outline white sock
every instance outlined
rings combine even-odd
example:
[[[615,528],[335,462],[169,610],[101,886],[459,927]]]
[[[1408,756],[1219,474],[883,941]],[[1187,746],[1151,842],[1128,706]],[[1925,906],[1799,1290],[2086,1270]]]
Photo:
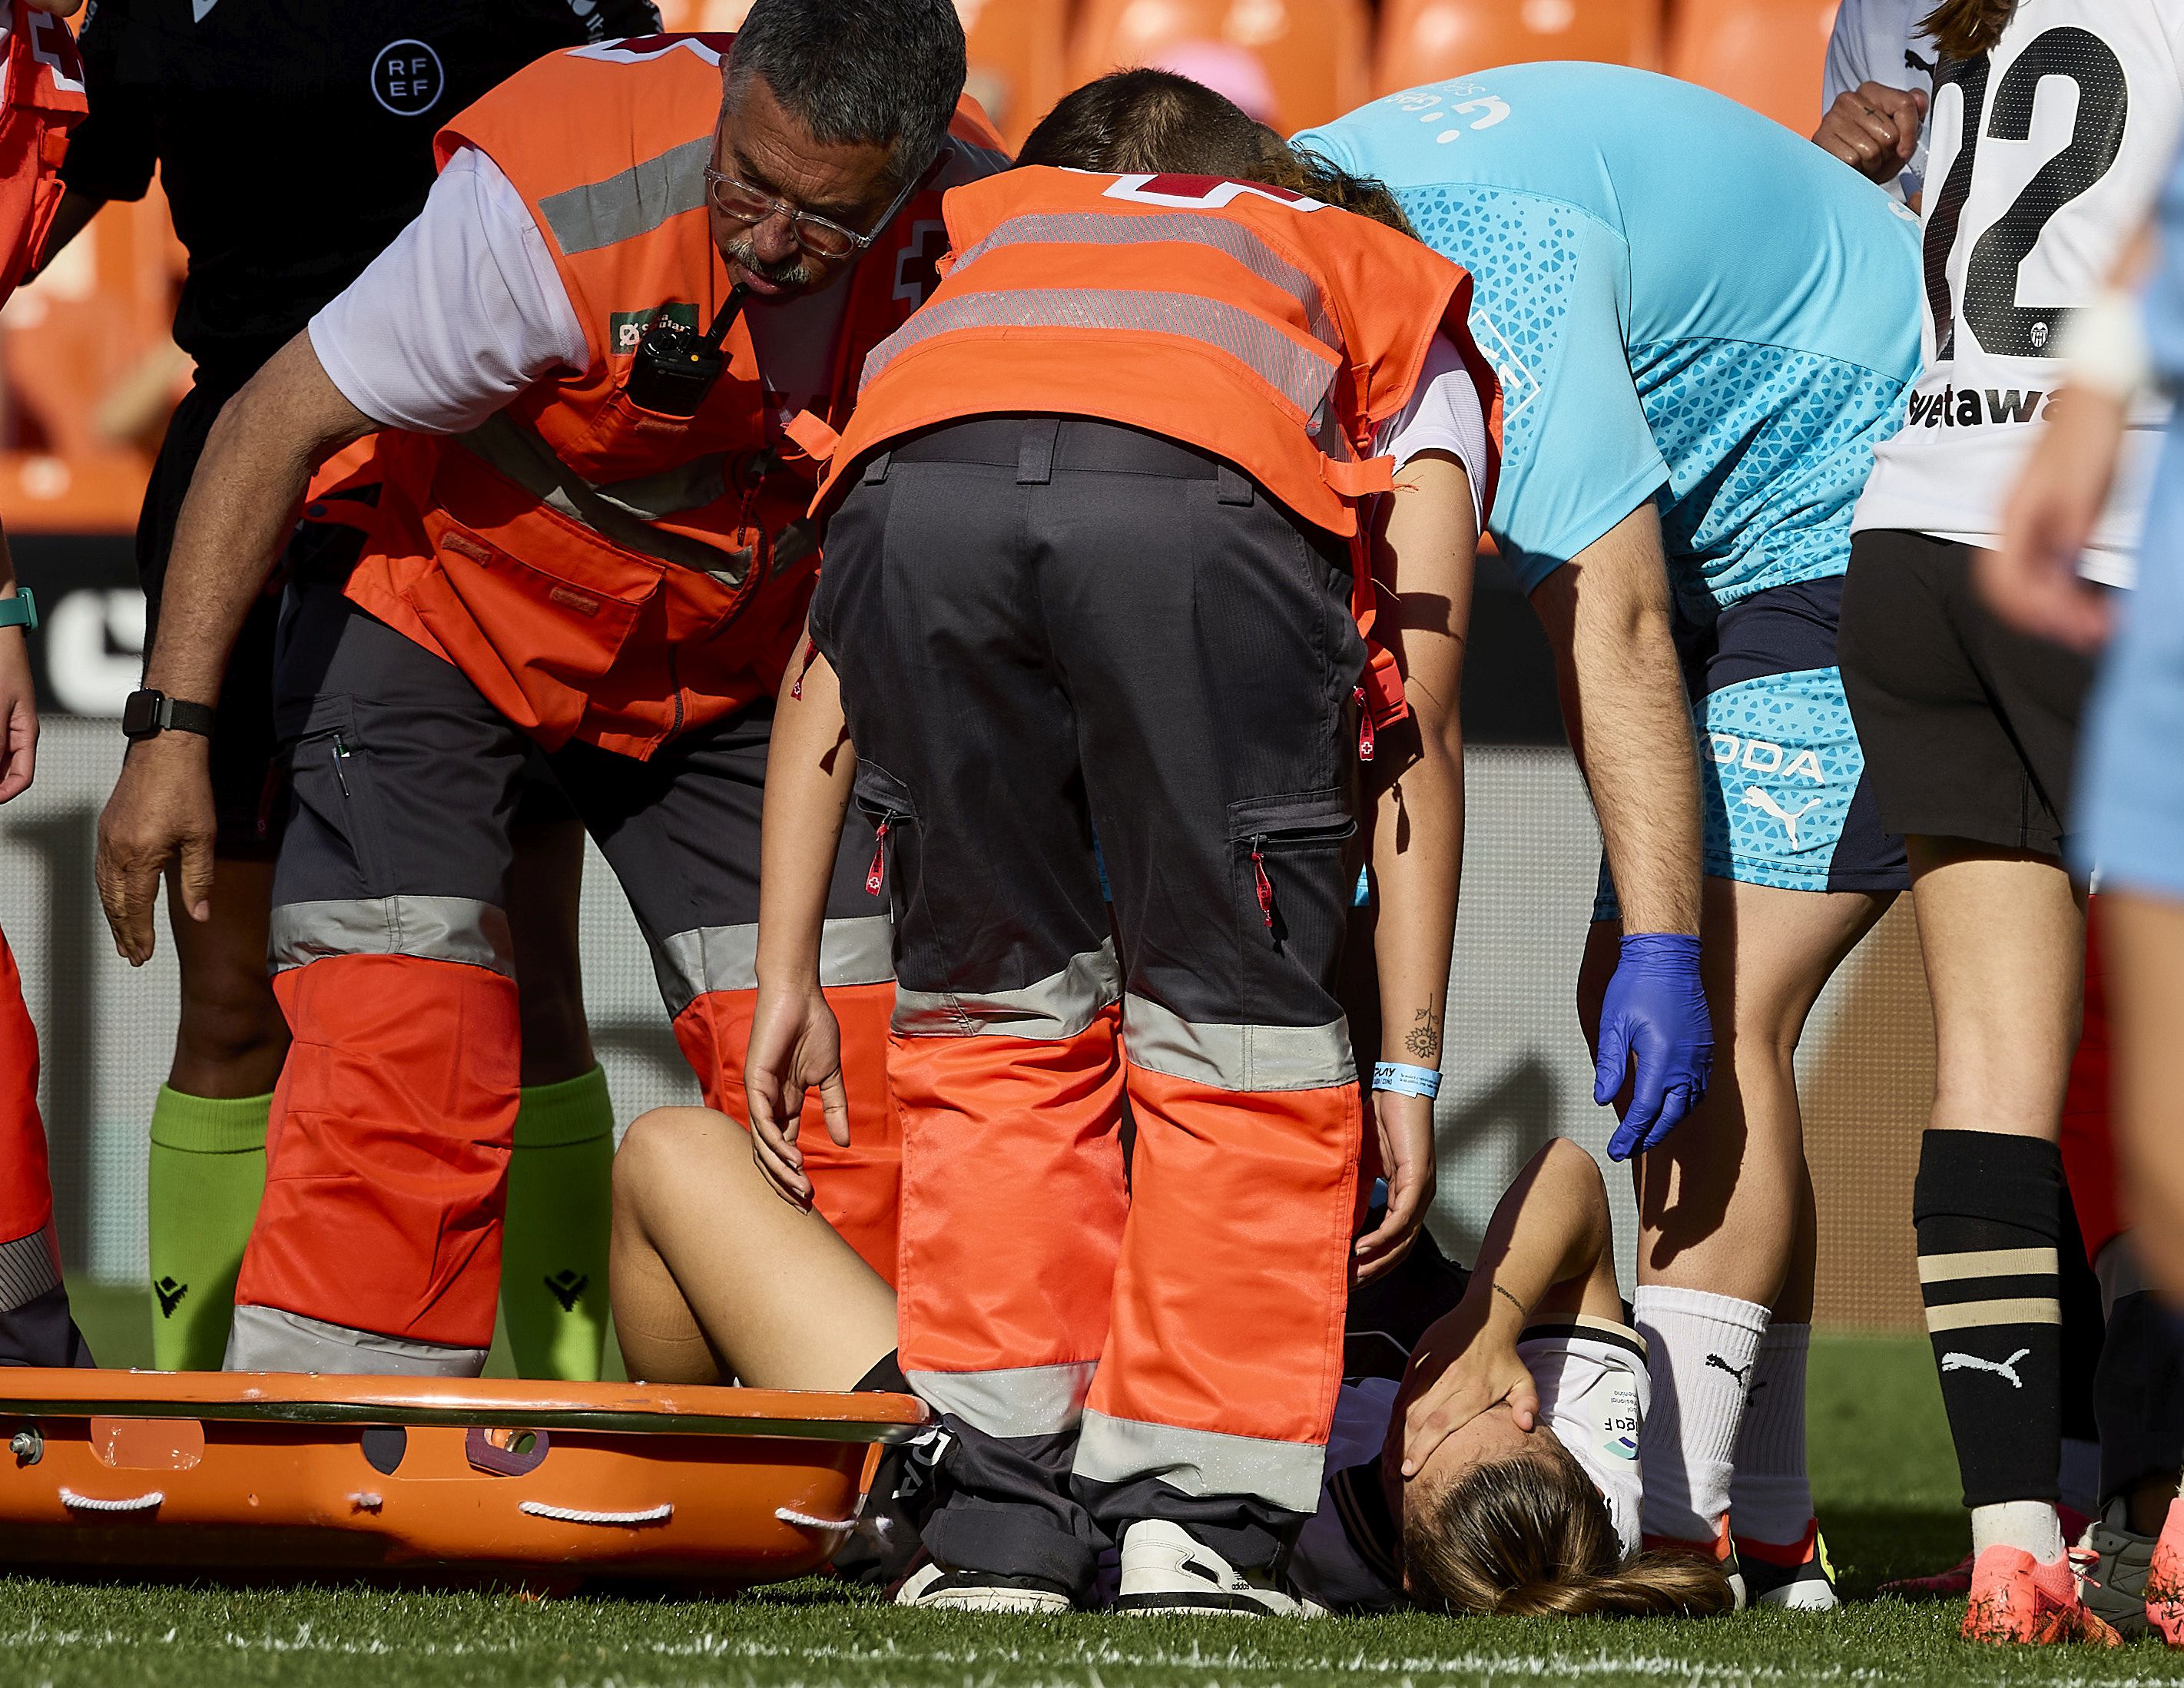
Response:
[[[1730,1509],[1733,1461],[1753,1367],[1769,1318],[1769,1309],[1752,1302],[1688,1289],[1646,1284],[1638,1289],[1634,1306],[1636,1327],[1647,1343],[1652,1402],[1641,1431],[1641,1462],[1645,1489],[1641,1525],[1644,1535],[1689,1541],[1713,1540]]]
[[[2036,1500],[1982,1505],[1971,1509],[1971,1527],[1975,1555],[1996,1544],[2013,1546],[2026,1552],[2039,1563],[2050,1563],[2063,1557],[2065,1548],[2059,1518],[2053,1504]]]
[[[1774,1546],[1791,1546],[1801,1540],[1814,1513],[1806,1449],[1806,1389],[1810,1323],[1770,1322],[1755,1356],[1742,1422],[1735,1446],[1730,1503],[1730,1518],[1737,1536]]]

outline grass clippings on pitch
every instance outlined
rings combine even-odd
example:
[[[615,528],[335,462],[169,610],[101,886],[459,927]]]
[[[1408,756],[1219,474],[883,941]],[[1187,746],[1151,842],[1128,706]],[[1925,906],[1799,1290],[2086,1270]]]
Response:
[[[1493,1683],[1694,1684],[1840,1682],[1881,1684],[2184,1682],[2184,1658],[2148,1643],[2112,1651],[1972,1649],[1954,1637],[1960,1608],[1863,1601],[1830,1618],[1757,1613],[1702,1623],[1392,1618],[1315,1623],[975,1618],[892,1611],[812,1580],[727,1602],[589,1597],[537,1602],[504,1596],[326,1590],[237,1591],[0,1579],[0,1688],[170,1688],[276,1684],[312,1688],[1311,1688],[1339,1683],[1401,1688]],[[1886,1577],[1936,1568],[1962,1554],[1965,1536],[1929,1351],[1922,1340],[1821,1339],[1814,1347],[1811,1393],[1814,1460],[1824,1520],[1847,1588],[1862,1595]]]

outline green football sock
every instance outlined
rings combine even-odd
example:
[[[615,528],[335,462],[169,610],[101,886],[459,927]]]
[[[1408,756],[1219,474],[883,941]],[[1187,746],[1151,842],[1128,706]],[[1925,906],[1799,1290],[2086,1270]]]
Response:
[[[272,1095],[228,1100],[192,1097],[162,1084],[153,1110],[148,1178],[148,1241],[153,1287],[153,1363],[161,1370],[219,1370],[227,1342],[237,1278],[259,1206],[266,1174],[265,1143]]]
[[[596,1067],[575,1079],[522,1089],[510,1167],[503,1244],[501,1303],[507,1336],[520,1376],[527,1379],[595,1381],[600,1375],[609,1313],[608,1277],[614,1116],[603,1071]]]

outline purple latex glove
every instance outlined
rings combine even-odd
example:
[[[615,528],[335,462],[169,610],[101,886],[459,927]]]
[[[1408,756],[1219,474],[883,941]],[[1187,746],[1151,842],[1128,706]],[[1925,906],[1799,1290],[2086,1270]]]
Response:
[[[1700,971],[1700,939],[1682,934],[1640,933],[1621,939],[1619,962],[1605,993],[1599,1030],[1595,1094],[1596,1104],[1609,1106],[1621,1091],[1635,1061],[1631,1100],[1609,1145],[1610,1157],[1619,1162],[1658,1145],[1705,1095],[1713,1065],[1713,1036]]]

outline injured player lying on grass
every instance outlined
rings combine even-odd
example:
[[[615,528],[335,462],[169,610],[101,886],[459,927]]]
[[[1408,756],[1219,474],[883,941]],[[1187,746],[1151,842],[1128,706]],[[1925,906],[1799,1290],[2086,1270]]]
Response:
[[[1207,1600],[1205,1611],[1436,1609],[1514,1614],[1713,1614],[1732,1605],[1731,1588],[1710,1562],[1637,1552],[1641,1485],[1635,1447],[1647,1387],[1642,1344],[1628,1327],[1613,1273],[1611,1221],[1600,1172],[1584,1150],[1557,1139],[1535,1155],[1502,1198],[1472,1271],[1449,1263],[1425,1235],[1400,1267],[1351,1298],[1341,1391],[1318,1513],[1306,1524],[1285,1566],[1286,1599]],[[733,1120],[701,1109],[661,1109],[634,1123],[616,1162],[612,1276],[615,1323],[631,1376],[655,1382],[729,1382],[768,1388],[911,1390],[894,1364],[894,1293],[817,1216],[786,1204],[754,1166],[746,1134]],[[922,1590],[954,1568],[933,1566],[917,1549],[916,1521],[950,1481],[947,1439],[937,1436],[883,1467],[861,1532],[835,1560],[844,1574]],[[1230,1591],[1207,1579],[1227,1568],[1181,1535],[1157,1563],[1139,1546],[1101,1582],[1120,1605],[1195,1610],[1190,1601],[1130,1597]],[[1054,1596],[1027,1593],[1024,1609],[1050,1609]],[[994,1604],[989,1578],[977,1604]]]

